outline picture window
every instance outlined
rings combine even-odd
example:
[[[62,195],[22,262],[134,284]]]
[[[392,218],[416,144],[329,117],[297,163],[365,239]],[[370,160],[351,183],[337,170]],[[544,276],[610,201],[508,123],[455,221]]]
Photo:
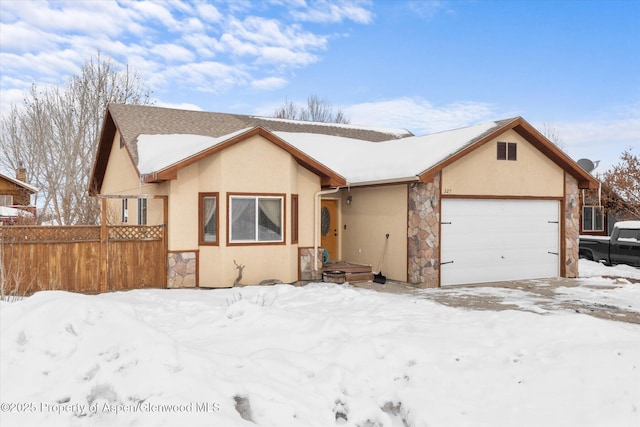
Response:
[[[284,197],[276,196],[231,196],[229,205],[230,229],[229,241],[232,243],[284,242],[284,208]]]

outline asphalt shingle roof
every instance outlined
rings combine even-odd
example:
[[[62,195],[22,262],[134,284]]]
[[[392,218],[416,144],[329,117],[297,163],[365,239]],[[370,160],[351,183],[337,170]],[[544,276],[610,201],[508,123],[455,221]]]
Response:
[[[236,114],[207,112],[175,109],[150,106],[111,104],[109,109],[118,127],[136,162],[138,158],[137,139],[139,135],[190,134],[208,136],[215,138],[233,133],[239,130],[254,127],[262,127],[272,132],[308,133],[334,136],[376,142],[413,136],[411,132],[404,129],[388,129],[339,124],[306,122]]]

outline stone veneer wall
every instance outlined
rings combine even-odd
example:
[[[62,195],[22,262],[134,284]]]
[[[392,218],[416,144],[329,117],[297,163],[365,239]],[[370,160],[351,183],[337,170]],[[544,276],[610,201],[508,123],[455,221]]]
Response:
[[[565,212],[564,225],[565,235],[563,236],[565,240],[565,277],[572,278],[578,277],[579,245],[580,219],[580,208],[578,182],[571,175],[565,174],[565,195],[564,206]]]
[[[314,248],[302,247],[298,249],[299,255],[299,263],[300,269],[299,280],[303,281],[322,280],[323,252],[322,248],[318,248],[318,265],[319,271],[314,274],[314,264],[313,260]]]
[[[419,284],[424,287],[437,287],[439,282],[439,271],[440,265],[439,252],[440,215],[439,211],[440,197],[440,174],[437,174],[432,182],[427,183],[419,182],[410,184],[408,193],[408,282],[414,284]]]
[[[187,251],[183,252],[173,252],[168,254],[167,288],[195,287],[197,283],[196,278],[197,256],[195,251]]]

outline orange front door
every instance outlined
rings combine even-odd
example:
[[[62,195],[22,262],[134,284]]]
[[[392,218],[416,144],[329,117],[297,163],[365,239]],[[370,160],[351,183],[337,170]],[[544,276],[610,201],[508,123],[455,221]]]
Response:
[[[329,260],[338,260],[338,241],[337,200],[321,200],[321,216],[320,214],[321,221],[320,227],[321,233],[321,246],[327,250],[329,254]]]

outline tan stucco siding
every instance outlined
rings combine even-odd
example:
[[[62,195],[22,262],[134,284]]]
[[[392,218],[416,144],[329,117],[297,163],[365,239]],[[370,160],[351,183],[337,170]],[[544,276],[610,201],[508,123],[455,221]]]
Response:
[[[120,134],[116,131],[111,150],[101,189],[101,195],[164,195],[163,187],[153,184],[144,184],[140,182],[137,172],[125,147],[120,147]],[[147,224],[155,225],[164,223],[164,206],[162,200],[151,199],[147,200]],[[122,199],[107,199],[107,217],[108,223],[113,225],[122,223]],[[138,221],[137,215],[138,207],[136,199],[128,199],[128,225],[136,225]]]
[[[372,265],[374,271],[382,271],[384,275],[391,279],[403,281],[407,281],[407,187],[405,183],[400,185],[362,188],[352,188],[348,190],[343,190],[341,203],[342,209],[341,224],[342,259],[353,262]],[[384,261],[380,264],[385,244],[385,234],[389,234]],[[347,204],[348,196],[352,196],[351,203]]]
[[[513,130],[509,130],[443,169],[442,176],[442,192],[444,196],[450,195],[491,196],[522,196],[563,197],[564,175],[562,169]],[[517,161],[501,160],[496,160],[497,141],[504,142],[517,142]]]
[[[309,246],[313,244],[313,201],[315,192],[320,191],[320,178],[298,164],[290,154],[260,136],[255,136],[214,154],[178,171],[178,179],[170,182],[169,221],[169,251],[199,250],[199,285],[205,287],[230,287],[237,276],[234,260],[245,266],[242,284],[255,284],[266,279],[278,279],[288,283],[297,280],[298,272],[297,246]],[[285,219],[284,244],[250,244],[232,247],[228,243],[228,196],[235,193],[284,195],[284,213]],[[218,204],[219,224],[218,246],[199,246],[198,211],[198,195],[202,192],[217,192],[219,196]],[[297,194],[299,199],[299,244],[291,244],[291,194]]]
[[[315,196],[316,192],[320,191],[320,178],[312,172],[301,166],[297,165],[297,190],[293,191],[294,194],[298,194],[299,202],[299,225],[298,229],[299,235],[299,247],[309,247],[313,245],[314,237],[314,210]]]

